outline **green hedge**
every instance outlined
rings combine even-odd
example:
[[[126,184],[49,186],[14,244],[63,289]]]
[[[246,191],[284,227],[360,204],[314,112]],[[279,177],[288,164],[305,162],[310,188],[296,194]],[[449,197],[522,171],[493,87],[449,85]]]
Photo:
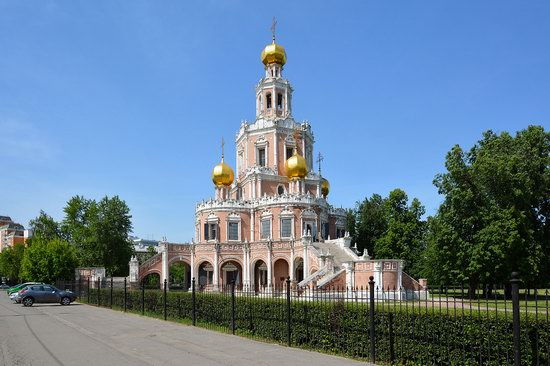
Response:
[[[488,312],[458,312],[418,308],[414,311],[409,308],[383,307],[378,305],[375,314],[376,344],[376,360],[388,363],[393,359],[393,364],[414,365],[436,365],[440,364],[463,365],[502,365],[513,364],[513,353],[512,322],[509,316]],[[338,301],[299,301],[291,301],[292,325],[292,345],[304,348],[339,354],[358,359],[370,359],[370,324],[367,304]],[[263,298],[251,296],[235,296],[236,334],[287,344],[286,298]],[[521,336],[522,364],[548,364],[550,345],[550,326],[545,315],[537,320],[530,316],[522,316]],[[196,292],[196,315],[197,325],[229,332],[231,324],[231,297],[226,294]],[[169,292],[167,298],[167,315],[170,319],[188,322],[192,319],[192,294],[185,292]],[[158,290],[145,290],[145,313],[157,317],[163,317],[163,292]],[[127,291],[127,311],[141,312],[141,291]],[[113,307],[122,309],[124,305],[124,291],[113,290]],[[110,306],[110,289],[101,290],[101,306]],[[90,302],[97,305],[97,290],[90,290]]]

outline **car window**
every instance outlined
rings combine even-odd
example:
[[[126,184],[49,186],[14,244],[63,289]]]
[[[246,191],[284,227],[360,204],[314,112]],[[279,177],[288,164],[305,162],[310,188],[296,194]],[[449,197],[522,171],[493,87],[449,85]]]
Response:
[[[51,292],[55,290],[50,286],[43,286],[44,290],[44,291],[49,292]]]
[[[43,291],[43,286],[29,286],[32,291]]]

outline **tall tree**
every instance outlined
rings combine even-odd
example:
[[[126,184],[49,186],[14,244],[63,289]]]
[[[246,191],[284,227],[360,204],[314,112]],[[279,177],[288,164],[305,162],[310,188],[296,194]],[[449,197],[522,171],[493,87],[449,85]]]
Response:
[[[21,273],[24,278],[28,280],[52,283],[58,279],[68,279],[73,277],[77,262],[75,248],[65,241],[58,238],[48,240],[36,240],[25,252],[21,265]]]
[[[23,258],[25,250],[25,246],[22,244],[17,244],[12,247],[7,248],[0,253],[0,273],[1,275],[9,278],[11,282],[17,281],[21,278],[20,274],[21,262]]]
[[[444,198],[436,216],[430,223],[429,245],[426,255],[426,271],[432,280],[450,282],[467,280],[472,288],[481,283],[507,282],[512,271],[519,271],[526,282],[533,284],[548,281],[550,273],[550,237],[549,233],[550,197],[550,134],[539,126],[530,126],[513,136],[505,132],[498,135],[490,131],[485,132],[482,139],[466,153],[457,145],[447,154],[446,163],[447,172],[436,176],[434,183]]]
[[[386,210],[384,199],[378,194],[373,194],[370,199],[366,197],[364,201],[357,204],[355,209],[356,219],[356,237],[354,238],[358,248],[361,251],[366,249],[371,256],[374,252],[375,243],[387,229]]]
[[[409,207],[407,194],[402,189],[396,189],[391,191],[387,199],[384,200],[385,215],[387,226],[386,230],[380,236],[376,241],[374,251],[376,258],[397,258],[405,260],[405,270],[415,278],[420,272],[419,264],[421,256],[425,248],[425,233],[426,223],[422,219],[425,210],[418,199],[414,198]]]
[[[104,266],[110,275],[126,275],[128,271],[128,263],[133,252],[132,244],[128,238],[132,229],[131,218],[128,206],[117,195],[111,198],[105,197],[98,202],[79,196],[74,196],[67,204],[64,210],[66,215],[62,227],[67,234],[71,243],[76,246],[82,266]]]
[[[62,238],[63,236],[59,223],[55,221],[52,217],[48,215],[43,211],[41,209],[39,216],[34,219],[30,220],[29,227],[32,231],[32,237],[27,241],[30,246],[34,240],[42,240],[46,241],[58,238]]]

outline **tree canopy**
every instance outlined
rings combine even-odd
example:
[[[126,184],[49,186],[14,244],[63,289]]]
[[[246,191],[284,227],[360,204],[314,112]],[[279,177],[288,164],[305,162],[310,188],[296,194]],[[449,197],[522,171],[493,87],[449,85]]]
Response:
[[[59,238],[55,238],[50,240],[34,240],[33,245],[25,250],[21,266],[21,273],[22,277],[28,280],[52,283],[58,279],[70,279],[74,275],[74,271],[77,265],[77,260],[75,248],[65,241]]]
[[[472,287],[480,283],[505,282],[512,271],[519,271],[524,281],[533,284],[548,280],[550,273],[550,229],[548,220],[550,212],[550,134],[539,126],[530,126],[526,129],[518,132],[515,137],[505,132],[498,135],[491,131],[484,132],[482,139],[467,152],[457,145],[447,154],[445,166],[448,172],[436,176],[434,183],[444,199],[435,217],[430,220],[425,272],[433,281],[442,282],[468,281]]]
[[[62,229],[67,235],[71,244],[76,247],[81,266],[104,266],[110,275],[127,275],[129,261],[133,252],[132,245],[128,238],[132,229],[131,218],[128,206],[117,195],[111,198],[105,197],[98,202],[79,196],[75,196],[69,200],[64,210],[65,218],[62,223]]]

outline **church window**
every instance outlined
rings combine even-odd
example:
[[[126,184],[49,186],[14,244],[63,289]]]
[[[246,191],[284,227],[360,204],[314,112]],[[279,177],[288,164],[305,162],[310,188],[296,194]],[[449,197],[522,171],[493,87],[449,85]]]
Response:
[[[238,231],[239,223],[237,222],[229,222],[228,225],[228,240],[238,240]]]
[[[275,76],[278,77],[279,75],[278,69],[275,69]]]
[[[278,109],[282,109],[283,99],[283,97],[281,93],[277,94],[277,105]]]
[[[271,109],[272,100],[271,96],[272,97],[271,93],[269,93],[266,95],[266,99],[267,109]]]
[[[271,238],[271,219],[265,219],[261,220],[261,239],[267,239]]]
[[[290,238],[292,234],[292,219],[290,218],[284,218],[282,219],[281,220],[281,238]]]
[[[258,165],[264,167],[266,166],[266,152],[265,148],[261,148],[259,149],[258,150]]]
[[[283,195],[285,191],[284,187],[283,185],[279,185],[277,191],[278,189],[278,195]]]
[[[289,159],[293,154],[293,148],[289,147],[287,147],[286,150],[286,159]]]
[[[212,240],[216,240],[218,237],[218,224],[216,223],[207,223],[206,225],[205,223],[204,237],[205,241]]]

